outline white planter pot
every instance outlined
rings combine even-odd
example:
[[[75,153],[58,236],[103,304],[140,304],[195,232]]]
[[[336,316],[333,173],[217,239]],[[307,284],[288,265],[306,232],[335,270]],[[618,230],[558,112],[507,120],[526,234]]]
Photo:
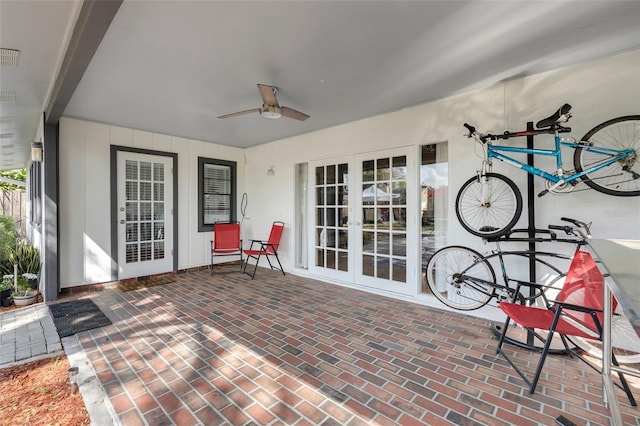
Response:
[[[33,291],[29,291],[26,296],[18,296],[14,295],[13,297],[13,301],[16,306],[24,306],[31,305],[35,300],[37,296],[37,292]]]

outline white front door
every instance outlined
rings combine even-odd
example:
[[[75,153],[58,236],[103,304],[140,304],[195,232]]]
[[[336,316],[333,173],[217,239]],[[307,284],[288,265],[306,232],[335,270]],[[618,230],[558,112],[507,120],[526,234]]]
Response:
[[[172,212],[173,196],[172,159],[169,157],[119,151],[117,159],[117,189],[118,275],[119,279],[155,274],[172,271],[173,267],[173,216]]]
[[[415,162],[411,147],[358,155],[348,161],[332,160],[312,162],[309,168],[310,197],[309,201],[311,221],[309,239],[312,249],[309,254],[309,271],[330,278],[387,291],[405,294],[416,294],[418,286],[411,277],[416,276],[417,256],[415,246],[418,240],[419,231],[416,220],[417,196],[415,189]]]

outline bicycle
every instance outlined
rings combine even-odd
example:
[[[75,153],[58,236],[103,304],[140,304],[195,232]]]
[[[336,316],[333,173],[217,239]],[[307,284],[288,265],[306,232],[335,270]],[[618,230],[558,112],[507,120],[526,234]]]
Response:
[[[570,192],[580,181],[599,192],[614,196],[640,196],[640,115],[630,115],[609,120],[593,128],[578,141],[572,138],[561,138],[560,134],[570,132],[570,128],[561,126],[571,118],[570,104],[565,104],[552,115],[536,123],[537,130],[506,132],[500,135],[482,134],[469,124],[463,124],[469,132],[466,136],[473,139],[483,147],[484,155],[481,170],[463,184],[457,195],[455,205],[456,216],[463,227],[476,236],[491,238],[505,234],[517,223],[522,212],[522,195],[515,183],[504,175],[492,172],[492,162],[494,158],[521,169],[530,174],[546,179],[546,189],[537,195],[542,196],[548,193],[559,194]],[[492,141],[509,139],[515,137],[533,136],[553,133],[555,142],[555,149],[533,149],[492,144]],[[515,153],[555,157],[557,170],[551,173],[513,158],[504,153]],[[575,149],[573,159],[575,170],[564,170],[562,147]]]
[[[496,248],[487,255],[483,255],[472,249],[460,246],[447,246],[435,252],[425,268],[426,279],[430,290],[435,297],[444,304],[454,309],[468,311],[478,309],[488,304],[491,299],[515,301],[532,304],[537,302],[549,306],[548,296],[551,291],[558,291],[564,282],[566,273],[556,266],[550,263],[552,259],[570,260],[572,256],[544,251],[518,250],[503,251],[500,246],[500,241],[533,241],[529,238],[517,238],[512,235],[529,230],[511,230],[508,234],[488,240],[496,243]],[[626,317],[618,313],[612,319],[612,335],[618,361],[622,364],[640,363],[640,344],[634,330]],[[533,237],[536,242],[555,242],[575,244],[578,250],[590,236],[589,224],[576,220],[564,217],[560,219],[570,223],[574,226],[549,225],[547,230],[537,230],[537,234],[546,233],[544,237]],[[535,260],[536,269],[543,283],[534,283],[512,278],[507,271],[505,258],[512,256]],[[571,336],[572,343],[590,355],[596,357],[601,357],[601,348],[597,342]],[[515,291],[515,287],[511,284],[519,284],[535,289],[528,297]],[[490,262],[496,258],[501,270],[503,283],[498,283],[494,269]],[[554,231],[562,231],[570,238],[559,238]]]
[[[516,229],[503,236],[486,240],[496,244],[496,249],[484,255],[470,248],[456,245],[444,247],[435,252],[427,264],[425,271],[427,284],[433,295],[444,304],[454,309],[468,311],[478,309],[488,304],[492,299],[525,302],[544,297],[547,289],[559,287],[555,284],[567,275],[551,262],[555,259],[570,260],[571,256],[545,251],[523,250],[503,250],[500,243],[508,241],[565,242],[583,245],[584,241],[571,239],[559,239],[556,234],[549,230],[536,230],[536,235],[545,234],[545,236],[518,238],[516,234],[528,232],[524,229]],[[535,266],[545,285],[540,285],[512,277],[508,272],[507,259],[513,259],[517,261],[522,259],[535,262]],[[529,296],[514,293],[517,283],[523,283],[535,286],[537,291]],[[499,265],[501,283],[497,280],[492,261]]]

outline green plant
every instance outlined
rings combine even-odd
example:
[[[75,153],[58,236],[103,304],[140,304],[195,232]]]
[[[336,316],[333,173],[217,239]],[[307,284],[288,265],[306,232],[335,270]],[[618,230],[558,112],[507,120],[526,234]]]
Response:
[[[11,289],[13,287],[13,283],[12,279],[7,279],[3,278],[1,282],[0,280],[0,291],[3,291]]]
[[[18,280],[17,292],[13,295],[20,297],[21,296],[28,296],[30,295],[32,290],[26,279],[24,277],[20,277]]]
[[[0,274],[5,275],[13,273],[13,261],[11,257],[15,250],[16,246],[17,234],[14,219],[8,216],[0,215]]]
[[[11,256],[12,263],[17,260],[18,266],[18,274],[21,276],[26,273],[30,273],[37,274],[40,270],[40,258],[38,249],[23,242],[19,243],[17,248]]]

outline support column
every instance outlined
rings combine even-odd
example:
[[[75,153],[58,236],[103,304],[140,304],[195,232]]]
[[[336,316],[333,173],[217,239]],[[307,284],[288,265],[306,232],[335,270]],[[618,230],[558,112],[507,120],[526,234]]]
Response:
[[[59,194],[58,171],[58,146],[59,124],[44,124],[44,143],[43,149],[44,153],[43,172],[43,203],[42,226],[44,261],[41,279],[45,282],[41,287],[44,301],[52,301],[57,299],[60,290],[59,253],[58,228],[59,224],[58,211]]]

